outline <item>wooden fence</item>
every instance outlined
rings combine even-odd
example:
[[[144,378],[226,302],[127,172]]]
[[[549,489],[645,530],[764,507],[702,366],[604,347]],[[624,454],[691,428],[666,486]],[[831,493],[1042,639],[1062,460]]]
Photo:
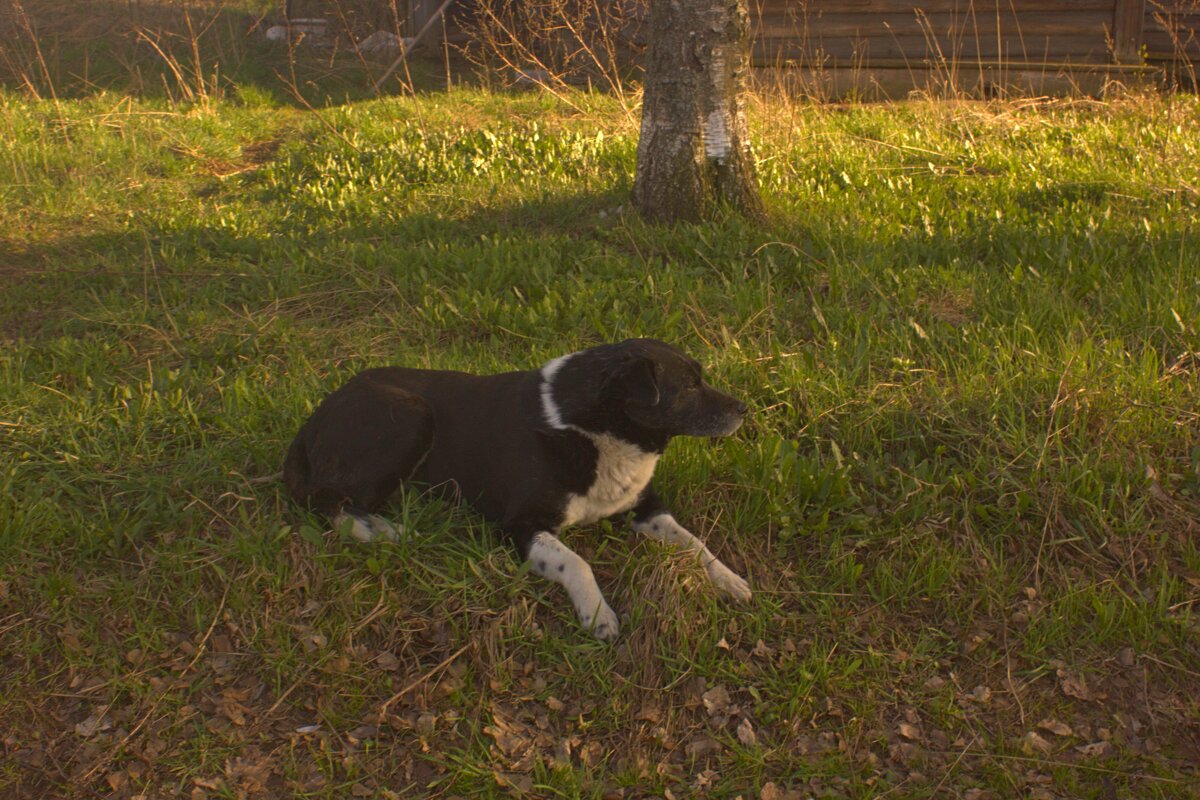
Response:
[[[753,7],[753,61],[756,66],[799,68],[812,72],[827,71],[842,83],[885,82],[891,70],[891,83],[898,88],[919,83],[930,74],[965,76],[964,84],[1045,83],[1053,77],[1086,82],[1089,76],[1105,80],[1172,71],[1190,73],[1192,63],[1200,60],[1200,0],[807,0],[760,0]]]

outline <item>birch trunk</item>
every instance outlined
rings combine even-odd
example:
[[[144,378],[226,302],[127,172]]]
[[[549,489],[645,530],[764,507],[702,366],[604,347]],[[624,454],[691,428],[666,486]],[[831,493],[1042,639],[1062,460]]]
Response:
[[[644,218],[655,221],[696,221],[709,216],[721,204],[751,217],[761,218],[765,215],[756,182],[744,110],[744,95],[748,65],[749,17],[744,0],[650,0],[650,39],[633,201]]]

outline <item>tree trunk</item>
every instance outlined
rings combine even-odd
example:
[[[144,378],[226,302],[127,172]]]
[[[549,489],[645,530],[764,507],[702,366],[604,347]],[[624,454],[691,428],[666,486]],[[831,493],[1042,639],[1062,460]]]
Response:
[[[749,17],[744,0],[650,0],[650,39],[633,201],[644,218],[655,221],[702,220],[722,204],[753,218],[763,218],[764,210],[756,182],[744,110],[744,93],[748,68]]]

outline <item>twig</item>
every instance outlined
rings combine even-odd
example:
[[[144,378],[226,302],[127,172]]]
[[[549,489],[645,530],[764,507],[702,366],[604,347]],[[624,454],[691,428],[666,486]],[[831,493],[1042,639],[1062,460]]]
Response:
[[[464,645],[426,673],[409,684],[386,701],[380,707],[380,715],[384,714],[392,704],[420,685],[428,680],[438,673],[454,661],[464,652],[468,649],[470,645]]]
[[[974,757],[1013,761],[1035,764],[1044,766],[1061,767],[1076,769],[1123,777],[1132,780],[1141,779],[1175,785],[1179,785],[1184,782],[1175,778],[1169,778],[1147,774],[1143,772],[1135,773],[1067,761],[1031,757],[983,751],[963,750],[959,758],[968,755]],[[937,750],[931,750],[927,752],[948,755],[953,751]]]
[[[931,797],[937,797],[941,788],[954,770],[968,752],[970,748],[978,739],[973,733],[971,740],[962,750],[955,759],[953,763],[946,769],[938,783],[930,794]]]

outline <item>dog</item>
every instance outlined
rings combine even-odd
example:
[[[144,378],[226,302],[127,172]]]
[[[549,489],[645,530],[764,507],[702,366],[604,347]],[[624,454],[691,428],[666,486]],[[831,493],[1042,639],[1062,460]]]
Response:
[[[714,586],[741,602],[751,600],[750,586],[673,517],[651,485],[655,466],[673,436],[724,437],[740,428],[748,406],[703,382],[701,364],[670,345],[652,339],[634,339],[601,345],[553,359],[539,369],[481,376],[461,372],[385,367],[364,370],[325,398],[299,431],[285,456],[284,481],[293,498],[333,519],[358,539],[395,538],[395,527],[376,513],[403,481],[442,487],[470,503],[508,539],[533,572],[566,588],[582,626],[603,641],[619,635],[619,619],[606,602],[587,562],[561,542],[557,535],[565,526],[584,525],[632,510],[634,530],[697,555]]]

